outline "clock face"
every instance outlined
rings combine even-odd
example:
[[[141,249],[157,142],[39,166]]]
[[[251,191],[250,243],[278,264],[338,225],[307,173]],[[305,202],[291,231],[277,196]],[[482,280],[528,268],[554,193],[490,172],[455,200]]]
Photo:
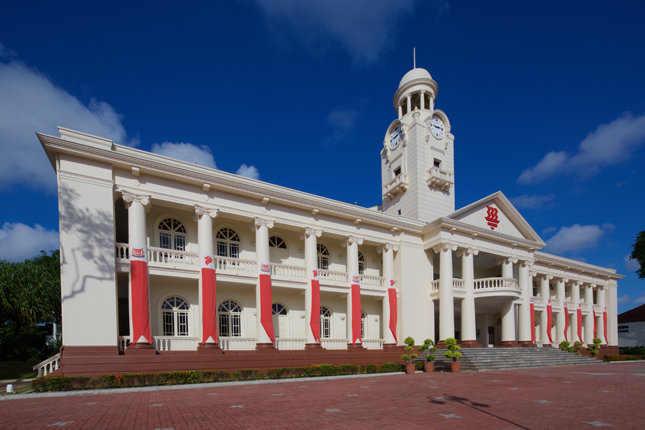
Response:
[[[395,149],[399,144],[402,138],[402,135],[401,126],[399,123],[392,131],[390,137],[390,147],[391,149]]]
[[[443,121],[436,115],[432,117],[430,128],[432,133],[435,138],[440,139],[444,136],[444,125]]]

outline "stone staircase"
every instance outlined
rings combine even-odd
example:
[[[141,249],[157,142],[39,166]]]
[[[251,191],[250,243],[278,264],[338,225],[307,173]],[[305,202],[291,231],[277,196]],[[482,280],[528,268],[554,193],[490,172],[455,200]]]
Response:
[[[472,372],[537,368],[544,367],[567,366],[593,364],[602,363],[599,360],[568,352],[562,351],[556,348],[532,347],[534,348],[465,348],[461,350],[462,358],[458,361],[462,361],[461,371]],[[435,371],[449,371],[449,364],[451,360],[443,356],[447,349],[436,349]],[[423,352],[417,360],[425,361],[427,353]]]

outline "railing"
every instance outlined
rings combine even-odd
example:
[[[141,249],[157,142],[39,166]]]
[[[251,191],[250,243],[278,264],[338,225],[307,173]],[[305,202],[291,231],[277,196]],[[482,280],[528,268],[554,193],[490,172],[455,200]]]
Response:
[[[33,365],[33,370],[37,370],[37,376],[42,377],[47,375],[56,370],[60,367],[60,353],[59,353],[49,358],[34,366]]]
[[[248,351],[251,350],[255,350],[257,339],[255,338],[229,337],[218,337],[218,344],[222,350],[244,350]]]
[[[347,339],[334,339],[324,338],[322,339],[321,340],[321,346],[326,349],[329,350],[342,350],[347,349],[347,347],[349,340]]]
[[[431,290],[433,291],[437,291],[439,290],[439,286],[440,280],[435,280],[431,282]]]
[[[475,279],[474,284],[474,290],[484,290],[507,289],[514,289],[520,292],[518,285],[517,280],[513,278],[508,278],[495,277],[491,278],[487,278]]]
[[[363,347],[369,350],[376,350],[383,349],[384,339],[362,339],[362,343]]]
[[[194,266],[199,266],[199,254],[197,253],[153,247],[147,247],[148,255],[148,263],[175,264]]]
[[[118,336],[118,348],[120,352],[124,352],[131,343],[131,336]]]
[[[303,339],[297,338],[286,338],[282,339],[280,338],[276,338],[276,347],[280,350],[304,350],[305,348],[306,339],[302,338]]]
[[[215,268],[217,272],[221,272],[233,274],[257,274],[257,262],[253,260],[246,260],[234,258],[227,257],[215,256]]]
[[[437,167],[431,167],[427,172],[427,185],[444,189],[444,190],[448,188],[454,183],[453,174],[449,172],[443,170]]]
[[[126,243],[117,243],[119,242],[115,243],[115,258],[118,260],[129,260],[129,245]]]
[[[533,297],[534,306],[535,305],[537,305],[544,306],[545,304],[544,298],[540,297]]]
[[[387,193],[394,192],[395,195],[399,191],[403,191],[407,189],[409,183],[407,174],[401,174],[394,177],[386,186],[385,192]],[[402,190],[397,190],[398,187]]]
[[[463,280],[459,279],[453,279],[453,289],[465,289],[465,284]]]
[[[196,350],[199,343],[199,337],[169,336],[153,336],[153,340],[157,351],[192,351]]]
[[[303,267],[299,267],[281,264],[271,263],[271,277],[284,277],[292,279],[300,279],[305,280],[307,276],[307,270]]]
[[[381,288],[385,288],[386,287],[385,282],[385,278],[377,276],[360,275],[360,277],[361,287],[365,286],[366,287]]]
[[[334,283],[347,284],[349,281],[349,276],[347,272],[338,272],[327,270],[319,269],[318,271],[319,279],[321,283]]]

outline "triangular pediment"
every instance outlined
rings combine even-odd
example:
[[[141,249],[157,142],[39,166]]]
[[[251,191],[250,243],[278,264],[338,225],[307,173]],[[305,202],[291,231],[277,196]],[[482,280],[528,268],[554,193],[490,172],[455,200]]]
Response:
[[[451,214],[447,218],[451,219],[480,228],[484,228],[493,232],[536,242],[544,243],[537,233],[533,229],[501,191],[500,191],[465,207]]]

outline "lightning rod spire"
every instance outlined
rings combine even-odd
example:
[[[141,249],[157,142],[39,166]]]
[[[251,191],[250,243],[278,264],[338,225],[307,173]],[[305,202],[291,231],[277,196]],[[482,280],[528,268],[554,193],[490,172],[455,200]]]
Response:
[[[416,69],[416,47],[414,47],[413,50],[413,68]]]

